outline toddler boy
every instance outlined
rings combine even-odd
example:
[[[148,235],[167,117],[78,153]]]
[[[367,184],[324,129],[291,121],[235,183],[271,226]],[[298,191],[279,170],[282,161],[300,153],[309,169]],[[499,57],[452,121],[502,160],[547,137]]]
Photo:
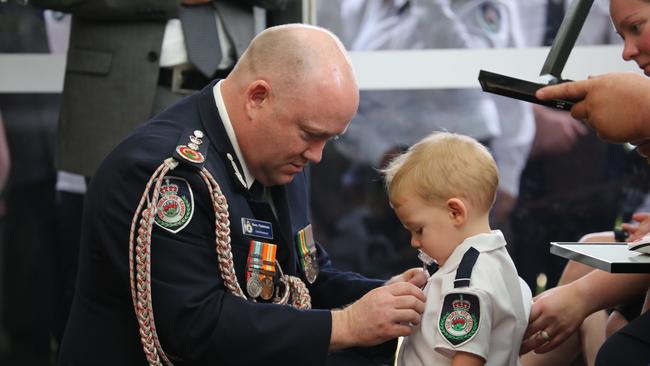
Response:
[[[489,212],[494,202],[499,177],[496,163],[486,148],[470,137],[445,132],[431,134],[392,161],[384,171],[390,202],[401,222],[411,234],[411,245],[433,258],[440,267],[429,279],[424,289],[427,299],[425,310],[420,323],[409,337],[405,338],[398,353],[397,365],[517,365],[520,345],[527,326],[531,302],[531,292],[520,278],[506,248],[506,243],[501,231],[490,229]]]

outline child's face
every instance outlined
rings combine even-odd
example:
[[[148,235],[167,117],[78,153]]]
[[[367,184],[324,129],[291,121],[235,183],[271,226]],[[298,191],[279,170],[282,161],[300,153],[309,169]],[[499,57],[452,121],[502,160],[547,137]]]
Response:
[[[445,262],[459,243],[459,229],[455,227],[450,213],[443,203],[436,204],[426,201],[414,194],[408,195],[403,194],[398,196],[393,201],[393,206],[396,214],[404,226],[411,234],[411,246],[416,249],[420,249],[433,258],[441,265]]]

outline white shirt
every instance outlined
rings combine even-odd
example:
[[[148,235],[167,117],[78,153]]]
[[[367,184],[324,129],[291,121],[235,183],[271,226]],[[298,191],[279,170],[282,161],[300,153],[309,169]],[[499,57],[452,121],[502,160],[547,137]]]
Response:
[[[220,90],[223,79],[221,80],[213,87],[213,93],[217,108],[227,134],[237,158],[242,168],[246,187],[249,189],[255,180],[249,170],[241,152],[231,121],[228,115],[227,109]]]
[[[416,326],[412,334],[403,341],[398,356],[397,365],[450,365],[453,355],[457,350],[477,355],[485,359],[488,366],[519,365],[518,356],[521,342],[528,323],[532,298],[530,290],[518,276],[516,269],[507,252],[505,239],[500,231],[496,230],[490,233],[478,235],[468,238],[456,248],[446,262],[429,279],[424,290],[427,300],[420,325]],[[480,305],[479,327],[471,338],[455,347],[443,336],[439,326],[440,315],[445,295],[451,292],[462,292],[472,294],[478,297]],[[481,252],[473,268],[469,287],[454,288],[454,282],[458,266],[464,254],[471,246]]]

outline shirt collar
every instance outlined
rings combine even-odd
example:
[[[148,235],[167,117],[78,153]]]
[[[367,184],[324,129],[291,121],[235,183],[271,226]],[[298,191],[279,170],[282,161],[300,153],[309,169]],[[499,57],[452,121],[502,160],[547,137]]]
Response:
[[[466,238],[458,247],[457,246],[442,267],[437,271],[444,274],[456,270],[463,256],[469,247],[473,247],[480,252],[487,252],[507,245],[504,237],[500,230],[493,230],[490,232],[476,235]]]
[[[255,180],[255,179],[250,172],[240,150],[232,123],[228,115],[226,106],[221,93],[220,87],[223,80],[219,80],[213,87],[213,93],[219,115],[235,153],[238,160],[242,168],[245,181],[248,189],[251,187]]]

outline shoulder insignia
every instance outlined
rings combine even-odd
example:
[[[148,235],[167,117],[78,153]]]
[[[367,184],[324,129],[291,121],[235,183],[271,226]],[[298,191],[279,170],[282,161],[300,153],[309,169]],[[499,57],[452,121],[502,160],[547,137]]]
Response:
[[[169,176],[165,176],[159,192],[160,196],[156,203],[157,211],[154,221],[160,227],[172,233],[177,233],[187,226],[193,216],[194,210],[193,193],[187,180],[179,177]]]
[[[203,142],[204,134],[201,130],[195,130],[193,131],[187,131],[187,133],[183,133],[174,151],[174,158],[178,160],[179,163],[195,167],[201,169],[206,159],[207,151],[207,143]]]
[[[438,329],[444,338],[454,347],[461,346],[473,338],[479,328],[480,320],[480,305],[478,296],[470,293],[460,293],[450,293],[445,296],[438,323]]]
[[[490,33],[500,33],[502,26],[503,19],[502,18],[501,9],[495,4],[491,1],[487,1],[480,5],[479,16],[478,20],[481,28]]]

